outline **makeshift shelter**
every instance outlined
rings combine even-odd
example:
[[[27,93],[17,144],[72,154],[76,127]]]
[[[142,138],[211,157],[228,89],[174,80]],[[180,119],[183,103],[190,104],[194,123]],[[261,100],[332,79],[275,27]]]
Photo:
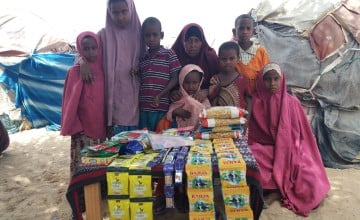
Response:
[[[321,0],[317,1],[305,0],[300,1],[290,0],[282,2],[266,0],[260,3],[253,13],[258,22],[257,28],[258,38],[268,51],[271,60],[280,64],[285,69],[289,91],[296,95],[302,103],[312,125],[325,166],[336,168],[360,167],[360,69],[360,0]]]
[[[25,11],[3,10],[0,15],[0,83],[2,87],[2,91],[13,91],[15,95],[14,103],[17,108],[21,108],[21,112],[22,116],[32,123],[32,127],[37,128],[49,125],[59,127],[60,123],[61,107],[63,86],[67,70],[74,62],[74,47],[62,38],[58,37],[61,34],[55,32],[46,22],[39,17],[31,13]]]

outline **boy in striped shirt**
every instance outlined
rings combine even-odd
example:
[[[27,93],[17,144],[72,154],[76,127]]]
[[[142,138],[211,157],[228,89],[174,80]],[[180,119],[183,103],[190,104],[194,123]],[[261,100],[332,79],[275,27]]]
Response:
[[[157,18],[151,17],[145,19],[142,25],[142,34],[148,49],[147,53],[140,61],[140,76],[141,82],[139,98],[140,108],[140,117],[139,128],[147,128],[148,130],[155,131],[157,124],[166,114],[169,108],[170,102],[169,91],[178,85],[178,74],[181,68],[181,65],[174,51],[173,50],[164,48],[160,43],[161,39],[163,39],[164,33],[162,32],[161,23]]]

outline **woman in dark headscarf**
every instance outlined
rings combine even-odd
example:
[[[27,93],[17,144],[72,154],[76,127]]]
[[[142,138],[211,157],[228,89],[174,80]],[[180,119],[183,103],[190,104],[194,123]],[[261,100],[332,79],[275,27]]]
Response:
[[[198,65],[204,72],[204,79],[201,89],[208,89],[210,84],[210,78],[215,74],[219,72],[219,67],[217,55],[215,50],[209,46],[206,40],[203,30],[201,26],[195,23],[190,23],[183,28],[172,47],[172,48],[176,53],[182,65],[193,64]]]

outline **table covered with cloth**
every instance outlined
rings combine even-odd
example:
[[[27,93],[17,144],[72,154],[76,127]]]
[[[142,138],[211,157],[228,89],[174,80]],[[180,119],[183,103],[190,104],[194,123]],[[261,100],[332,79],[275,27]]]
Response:
[[[83,220],[81,213],[85,211],[84,200],[84,186],[90,184],[99,182],[102,183],[102,194],[106,194],[106,166],[92,166],[80,164],[76,169],[75,175],[71,179],[67,190],[66,197],[71,207],[72,211],[73,219]],[[261,177],[259,169],[256,161],[248,146],[244,141],[240,140],[236,140],[235,143],[237,147],[242,155],[245,161],[247,170],[246,171],[246,178],[250,191],[250,205],[253,211],[254,219],[256,220],[260,217],[263,207],[264,203],[263,196],[263,190],[261,184]],[[153,176],[158,176],[162,171],[162,166],[161,164],[152,168]],[[216,164],[213,169],[214,169],[214,174],[218,172]]]
[[[72,211],[72,219],[81,220],[83,219],[82,214],[85,210],[84,190],[84,186],[89,185],[95,183],[101,183],[102,194],[106,193],[106,166],[95,165],[91,165],[79,164],[75,169],[75,173],[70,180],[66,193],[66,197],[71,207]]]

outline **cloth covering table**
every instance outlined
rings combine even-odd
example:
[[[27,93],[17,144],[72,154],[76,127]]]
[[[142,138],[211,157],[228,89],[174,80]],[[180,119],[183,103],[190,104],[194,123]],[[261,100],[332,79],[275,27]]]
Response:
[[[76,173],[71,179],[67,190],[66,197],[71,207],[72,211],[73,219],[77,219],[79,220],[83,219],[82,214],[85,210],[84,199],[84,186],[100,182],[103,184],[102,189],[102,194],[106,196],[106,166],[97,166],[81,165],[76,168]],[[236,145],[245,160],[247,170],[246,173],[246,178],[250,191],[250,205],[253,211],[254,217],[255,220],[259,219],[264,205],[263,194],[263,190],[261,184],[261,175],[257,163],[246,142],[242,140],[235,140]],[[152,168],[152,174],[154,178],[163,176],[162,169],[162,163]],[[217,164],[213,163],[213,170],[214,176],[218,174]]]

